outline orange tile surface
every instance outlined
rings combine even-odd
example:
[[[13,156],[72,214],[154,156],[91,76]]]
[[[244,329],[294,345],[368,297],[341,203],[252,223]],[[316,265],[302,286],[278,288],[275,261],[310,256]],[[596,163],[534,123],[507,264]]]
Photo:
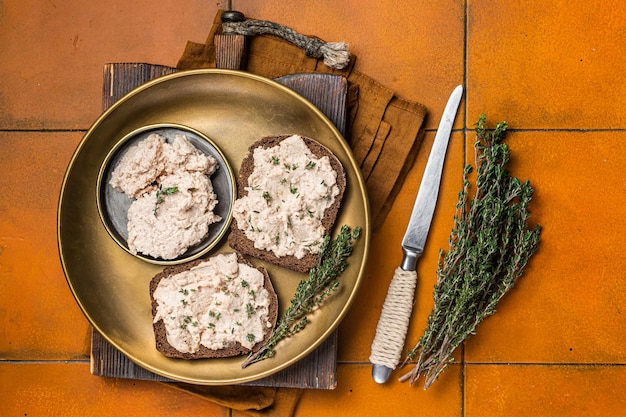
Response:
[[[473,417],[510,416],[626,416],[626,347],[626,263],[623,233],[626,216],[626,76],[626,8],[621,1],[555,1],[530,5],[526,2],[398,0],[390,3],[368,0],[339,2],[326,0],[295,1],[235,0],[233,6],[249,16],[278,22],[329,41],[346,41],[357,56],[356,68],[405,98],[423,103],[428,109],[425,141],[384,226],[374,237],[363,286],[353,307],[339,329],[338,386],[333,391],[304,390],[295,412],[296,416],[341,415],[409,415]],[[187,41],[204,42],[220,2],[78,1],[6,0],[0,4],[0,296],[0,398],[5,399],[0,416],[164,415],[237,416],[246,415],[156,383],[93,377],[89,371],[89,326],[68,289],[59,259],[56,236],[57,203],[64,172],[80,139],[102,110],[102,67],[107,62],[143,62],[175,66]],[[419,262],[417,298],[407,340],[407,349],[420,337],[430,311],[439,248],[446,250],[464,163],[472,163],[473,123],[485,112],[491,125],[505,119],[510,125],[511,171],[521,179],[530,179],[536,191],[531,205],[532,221],[544,225],[540,249],[517,285],[455,355],[455,362],[428,391],[395,380],[380,386],[370,378],[369,349],[387,286],[402,256],[399,246],[436,128],[449,92],[459,83],[467,88],[448,151],[439,201],[425,253]]]
[[[428,391],[395,381],[391,381],[382,388],[370,379],[371,369],[369,365],[359,364],[340,364],[338,371],[339,386],[334,390],[329,392],[321,391],[306,391],[300,400],[297,411],[297,416],[346,415],[360,416],[364,415],[379,416],[391,415],[396,416],[414,416],[417,410],[422,417],[441,417],[458,416],[462,403],[462,394],[460,388],[460,366],[452,366],[449,371],[441,380],[442,384]]]
[[[565,416],[624,416],[626,408],[626,369],[622,366],[585,366],[575,365],[557,366],[493,365],[475,366],[469,365],[465,372],[465,415],[497,417],[521,417],[534,415]]]
[[[83,416],[90,415],[103,416],[144,416],[149,415],[182,416],[198,415],[216,417],[226,417],[230,414],[228,410],[202,399],[167,386],[162,383],[154,382],[107,378],[97,378],[89,375],[89,364],[72,362],[34,362],[0,363],[0,388],[3,400],[3,406],[0,412],[3,416]]]
[[[534,207],[531,211],[532,218],[544,225],[541,247],[516,287],[501,302],[498,313],[484,322],[476,337],[467,342],[465,359],[469,362],[576,363],[625,363],[626,347],[623,342],[626,329],[626,318],[623,314],[626,298],[624,275],[626,260],[623,253],[621,226],[624,220],[626,189],[625,177],[626,156],[621,149],[626,137],[623,132],[524,132],[513,132],[508,139],[514,157],[509,167],[518,178],[532,178],[535,190]]]

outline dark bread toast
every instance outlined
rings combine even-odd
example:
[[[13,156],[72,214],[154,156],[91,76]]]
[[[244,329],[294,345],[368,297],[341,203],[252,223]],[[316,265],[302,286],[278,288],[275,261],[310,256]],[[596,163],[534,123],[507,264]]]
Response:
[[[238,262],[246,264],[260,271],[264,277],[264,287],[269,293],[270,301],[268,317],[272,325],[264,334],[264,338],[253,346],[252,349],[248,349],[237,342],[218,350],[212,350],[203,345],[194,353],[181,352],[174,348],[167,340],[165,324],[160,320],[153,324],[155,337],[156,349],[164,355],[171,358],[190,359],[221,358],[236,356],[250,353],[257,350],[267,342],[276,324],[278,317],[278,297],[274,289],[267,270],[262,266],[254,266],[240,254],[237,254]],[[200,259],[187,263],[166,267],[164,270],[153,277],[150,283],[150,296],[152,304],[152,317],[155,317],[157,310],[157,302],[154,298],[153,295],[160,281],[164,278],[190,269],[197,265],[201,264],[204,260]]]
[[[237,225],[237,220],[232,218],[228,243],[236,251],[297,272],[308,272],[319,260],[318,254],[308,253],[301,259],[291,255],[278,257],[271,251],[254,248],[254,244]],[[319,158],[327,156],[333,169],[337,174],[337,184],[339,192],[331,206],[327,208],[321,221],[325,231],[325,236],[330,235],[338,215],[346,188],[346,172],[338,158],[327,148],[315,140],[299,135],[313,154]],[[270,148],[278,145],[283,140],[294,135],[278,135],[265,137],[249,146],[248,153],[241,164],[237,181],[237,199],[242,198],[247,194],[248,180],[254,169],[254,158],[253,153],[256,148]]]

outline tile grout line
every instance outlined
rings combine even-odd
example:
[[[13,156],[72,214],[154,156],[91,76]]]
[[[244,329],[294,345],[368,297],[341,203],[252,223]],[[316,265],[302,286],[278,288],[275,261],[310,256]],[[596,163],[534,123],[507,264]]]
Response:
[[[573,133],[593,133],[626,132],[626,128],[562,128],[516,128],[508,127],[506,132],[531,133],[543,133],[541,132],[550,133],[558,132]],[[453,128],[452,132],[467,132],[474,129],[466,126],[459,128]],[[430,133],[436,133],[438,128],[425,128],[424,131]],[[467,108],[467,103],[465,107]],[[464,120],[463,124],[465,124]]]
[[[463,136],[463,157],[464,166],[462,167],[463,173],[468,163],[467,137],[468,133],[468,122],[469,118],[468,113],[468,60],[467,61],[469,42],[469,8],[468,1],[465,0],[464,5],[464,33],[463,62],[464,88],[465,92],[464,109],[464,119],[462,132]],[[466,387],[466,371],[465,348],[465,343],[462,343],[461,350],[460,389],[460,416],[465,417],[466,413],[465,409]]]
[[[89,129],[65,129],[61,128],[55,129],[25,129],[7,128],[5,129],[0,129],[0,133],[86,133]]]
[[[461,361],[453,361],[450,365],[458,365],[463,367],[472,366],[494,366],[498,367],[507,366],[518,366],[539,367],[543,366],[548,367],[554,366],[559,367],[626,367],[626,362],[620,363],[622,362],[475,362],[467,361],[463,357]],[[368,366],[372,363],[368,361],[348,361],[345,360],[336,362],[338,365],[353,366]],[[414,365],[417,363],[413,361],[406,364],[408,365]]]
[[[478,362],[466,361],[463,356],[462,361],[453,361],[450,365],[471,366],[533,366],[537,367],[544,366],[569,367],[626,367],[626,362]],[[90,361],[89,357],[84,359],[0,359],[0,364],[49,364],[60,363],[65,364],[69,363],[80,364],[88,364]],[[370,361],[350,361],[342,360],[337,362],[338,365],[358,366],[371,365]],[[408,362],[407,365],[415,365],[415,362]]]
[[[473,366],[519,366],[538,367],[542,366],[559,367],[625,367],[626,363],[604,362],[591,363],[589,362],[546,362],[544,363],[538,362],[466,362],[466,365]]]
[[[542,128],[516,128],[508,126],[507,132],[555,132],[578,133],[591,133],[614,132],[626,132],[626,128],[566,128],[562,127]],[[86,134],[89,129],[17,129],[7,128],[5,129],[0,129],[0,133],[79,133]],[[467,89],[464,90],[466,95],[464,106],[465,118],[462,123],[463,127],[451,130],[454,132],[467,132],[471,130],[467,125],[468,116]],[[432,133],[436,133],[437,129],[435,126],[431,128],[424,128],[424,132]],[[465,79],[464,84],[465,89],[468,82]]]
[[[86,358],[84,359],[0,359],[0,364],[56,364],[54,363],[63,364],[90,364],[90,358]]]

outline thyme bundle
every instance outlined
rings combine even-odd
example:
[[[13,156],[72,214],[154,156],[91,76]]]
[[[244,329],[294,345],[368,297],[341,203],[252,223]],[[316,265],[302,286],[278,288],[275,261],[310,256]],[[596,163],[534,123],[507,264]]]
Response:
[[[408,354],[405,363],[417,356],[417,362],[412,371],[401,377],[401,381],[415,382],[422,374],[425,378],[424,389],[429,388],[452,360],[454,350],[473,333],[480,322],[495,312],[496,304],[513,286],[522,273],[529,259],[537,250],[541,226],[530,229],[527,222],[530,215],[527,209],[533,192],[529,181],[521,182],[510,175],[505,166],[509,160],[510,150],[504,142],[507,122],[499,122],[494,131],[488,131],[485,125],[486,116],[482,114],[475,125],[476,139],[474,146],[477,170],[476,177],[476,190],[470,203],[470,184],[469,177],[473,170],[471,165],[465,166],[463,188],[459,195],[453,229],[450,236],[448,252],[440,251],[434,297],[434,306],[428,318],[426,329],[416,345]]]
[[[343,224],[337,237],[331,241],[327,235],[320,247],[318,264],[310,270],[308,279],[301,281],[298,286],[289,306],[275,327],[268,341],[258,351],[250,353],[246,360],[240,365],[244,368],[252,364],[274,356],[276,346],[281,340],[290,337],[304,329],[309,322],[308,315],[320,306],[328,296],[336,292],[339,286],[338,279],[348,265],[347,258],[351,255],[354,243],[358,238],[362,231],[360,227],[355,227],[353,231],[347,226]]]

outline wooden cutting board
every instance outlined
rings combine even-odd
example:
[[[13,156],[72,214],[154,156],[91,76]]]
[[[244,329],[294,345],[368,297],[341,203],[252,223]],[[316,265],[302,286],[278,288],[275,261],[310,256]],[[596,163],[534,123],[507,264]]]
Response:
[[[305,358],[290,367],[266,378],[244,384],[246,385],[278,387],[334,389],[337,383],[337,330],[317,348]],[[293,89],[320,109],[335,125],[341,133],[345,135],[346,117],[347,82],[344,77],[328,74],[294,74],[275,80]],[[155,78],[175,72],[175,68],[165,66],[142,63],[111,63],[104,66],[103,95],[103,110],[107,109],[118,100],[133,89]],[[91,373],[98,376],[159,381],[171,381],[146,370],[135,364],[105,340],[97,331],[93,330],[91,350]]]

